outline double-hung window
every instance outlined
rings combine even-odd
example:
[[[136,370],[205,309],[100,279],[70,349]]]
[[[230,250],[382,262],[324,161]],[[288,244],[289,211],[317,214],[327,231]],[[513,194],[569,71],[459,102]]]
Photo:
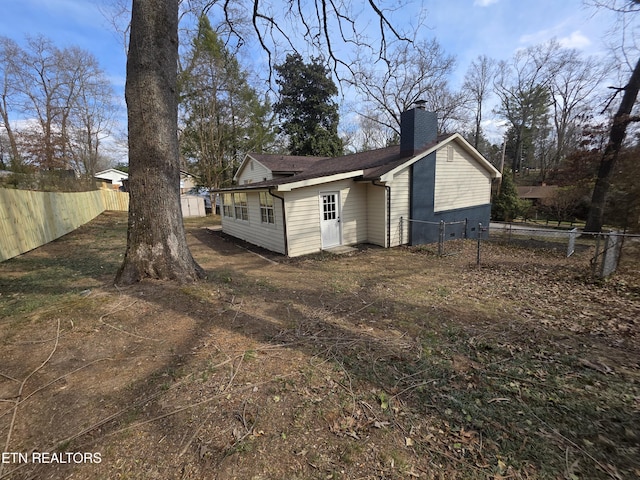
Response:
[[[248,211],[247,194],[245,193],[237,192],[233,194],[233,198],[235,213],[235,218],[242,220],[248,220]]]
[[[274,210],[273,197],[267,192],[260,192],[260,204],[261,222],[269,224],[275,224]]]
[[[222,196],[223,212],[223,216],[233,218],[233,197],[231,193],[223,193]]]

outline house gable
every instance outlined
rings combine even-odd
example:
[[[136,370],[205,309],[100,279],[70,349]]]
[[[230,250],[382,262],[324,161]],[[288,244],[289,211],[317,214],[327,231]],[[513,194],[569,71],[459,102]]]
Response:
[[[273,179],[273,174],[271,170],[263,164],[248,154],[244,159],[233,178],[234,182],[239,185],[244,185]]]
[[[191,190],[196,187],[198,180],[196,176],[190,173],[180,169],[180,189],[181,193],[185,193]]]
[[[463,138],[456,134],[416,161],[412,162],[410,219],[418,221],[409,225],[410,244],[418,244],[438,242],[440,233],[439,222],[449,222],[446,233],[447,239],[474,236],[479,224],[489,224],[491,208],[490,201],[491,183],[493,178],[498,178],[502,175],[469,144]]]
[[[395,174],[401,171],[408,166],[410,166],[428,156],[434,152],[444,148],[449,144],[454,142],[458,144],[455,148],[465,150],[468,154],[467,159],[472,162],[476,162],[483,169],[490,173],[491,178],[501,178],[501,173],[489,162],[472,146],[459,134],[454,134],[439,138],[438,142],[431,145],[425,150],[408,159],[404,162],[387,171],[380,175],[380,181],[386,182],[393,180]]]
[[[476,205],[490,204],[490,197],[492,177],[490,171],[486,169],[472,157],[472,155],[457,142],[451,142],[437,151],[435,155],[435,167],[434,198],[433,210],[436,212],[470,207]]]

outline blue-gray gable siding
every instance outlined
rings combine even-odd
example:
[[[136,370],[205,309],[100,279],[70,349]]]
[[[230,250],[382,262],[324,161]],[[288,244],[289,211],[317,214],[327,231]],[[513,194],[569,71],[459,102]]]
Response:
[[[436,152],[432,153],[413,164],[411,172],[410,205],[410,219],[425,222],[456,222],[465,221],[465,224],[455,225],[446,225],[445,230],[445,240],[454,238],[475,237],[480,223],[484,226],[488,225],[490,220],[491,208],[490,204],[479,205],[465,208],[434,212],[434,204]],[[438,242],[440,233],[439,225],[427,224],[411,221],[409,230],[410,234],[409,243],[413,245],[425,244]]]

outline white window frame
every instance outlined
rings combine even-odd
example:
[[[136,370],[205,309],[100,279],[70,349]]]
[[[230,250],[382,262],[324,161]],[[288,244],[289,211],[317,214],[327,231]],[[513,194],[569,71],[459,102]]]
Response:
[[[246,192],[234,192],[233,195],[234,213],[235,219],[245,221],[249,221],[248,212],[248,197]]]
[[[233,197],[233,193],[222,193],[222,208],[223,212],[222,213],[224,217],[230,218],[234,218]]]
[[[275,214],[273,198],[269,192],[259,192],[260,209],[261,219],[261,223],[269,225],[275,225]]]

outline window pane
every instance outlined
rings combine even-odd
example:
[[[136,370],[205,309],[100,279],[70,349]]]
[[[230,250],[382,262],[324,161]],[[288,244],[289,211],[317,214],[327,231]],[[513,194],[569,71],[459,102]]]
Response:
[[[332,194],[327,195],[323,195],[323,216],[324,220],[334,220],[336,217],[336,195]]]
[[[260,200],[261,222],[266,223],[273,224],[275,223],[274,219],[273,198],[268,192],[260,192]]]

